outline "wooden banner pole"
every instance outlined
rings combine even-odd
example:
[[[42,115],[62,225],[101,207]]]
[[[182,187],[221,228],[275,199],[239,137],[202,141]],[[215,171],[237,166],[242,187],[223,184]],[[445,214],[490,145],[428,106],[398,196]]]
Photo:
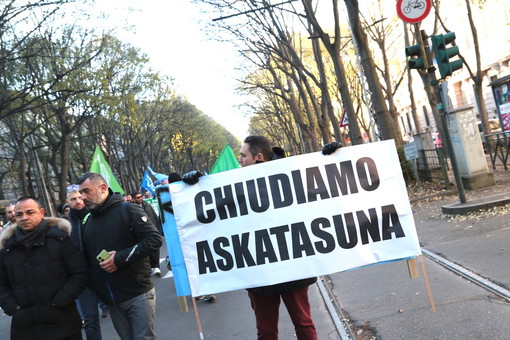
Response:
[[[191,298],[192,300],[194,312],[200,337],[200,340],[204,340],[201,323],[199,316],[198,310],[195,298],[192,296]]]
[[[423,255],[420,255],[419,258],[420,258],[421,266],[425,283],[427,291],[431,305],[432,311],[435,312],[437,311],[435,305],[434,299],[431,291],[427,273],[425,267],[424,261],[423,259]]]
[[[189,311],[188,308],[186,297],[187,296],[178,296],[178,301],[179,307],[181,312],[187,312]]]

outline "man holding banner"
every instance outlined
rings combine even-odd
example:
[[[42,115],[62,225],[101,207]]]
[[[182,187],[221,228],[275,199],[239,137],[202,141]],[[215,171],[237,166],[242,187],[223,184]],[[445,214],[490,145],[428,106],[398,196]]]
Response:
[[[298,340],[318,340],[314,323],[311,316],[310,304],[308,298],[308,286],[316,282],[317,277],[308,278],[266,286],[255,287],[247,289],[251,304],[255,314],[258,340],[274,340],[278,339],[278,325],[280,300],[284,302],[295,328],[296,334]],[[269,140],[263,136],[248,136],[244,141],[240,151],[239,163],[243,167],[265,162],[275,159],[286,157],[283,150],[279,148],[272,148]],[[188,184],[194,184],[198,182],[198,178],[201,174],[195,171],[183,176],[183,181]]]

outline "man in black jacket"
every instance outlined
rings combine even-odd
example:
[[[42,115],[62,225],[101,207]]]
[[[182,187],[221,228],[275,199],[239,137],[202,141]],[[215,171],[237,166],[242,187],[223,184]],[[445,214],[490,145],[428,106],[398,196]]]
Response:
[[[155,339],[154,325],[156,292],[150,276],[149,254],[159,248],[162,243],[161,236],[143,210],[139,206],[125,202],[123,197],[119,194],[114,194],[100,174],[90,172],[82,175],[77,181],[82,198],[85,204],[90,210],[90,214],[84,218],[82,238],[85,257],[88,261],[91,277],[90,286],[108,306],[114,326],[121,339]],[[96,258],[105,249],[108,256],[101,256],[101,262]]]
[[[81,321],[74,301],[85,287],[89,277],[84,259],[79,249],[70,239],[71,226],[67,220],[59,218],[44,218],[45,209],[32,197],[21,197],[14,206],[17,225],[7,229],[0,234],[0,305],[6,314],[12,316],[11,331],[11,339],[56,339],[81,340]]]

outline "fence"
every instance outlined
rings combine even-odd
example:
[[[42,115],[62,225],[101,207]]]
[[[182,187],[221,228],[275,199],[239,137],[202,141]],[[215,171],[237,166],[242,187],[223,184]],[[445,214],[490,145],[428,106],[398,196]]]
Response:
[[[508,160],[510,148],[510,142],[509,144],[510,135],[510,131],[498,133],[487,135],[485,137],[484,146],[485,150],[489,155],[493,170],[496,170],[496,165],[503,165],[504,169],[508,171]]]
[[[420,156],[417,160],[417,168],[419,179],[424,181],[437,182],[445,184],[446,189],[450,189],[450,182],[448,176],[448,164],[446,156],[442,148],[437,148],[433,149],[429,149],[419,150],[419,154]]]

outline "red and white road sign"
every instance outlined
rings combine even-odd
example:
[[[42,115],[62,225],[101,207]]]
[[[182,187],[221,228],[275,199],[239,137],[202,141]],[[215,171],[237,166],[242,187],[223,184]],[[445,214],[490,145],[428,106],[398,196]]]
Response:
[[[431,0],[398,0],[396,7],[398,16],[404,21],[410,23],[417,23],[423,20],[429,13],[432,7],[432,3]]]
[[[347,116],[346,111],[344,108],[343,113],[339,124],[341,128],[342,127],[345,127],[349,125],[348,114]]]

